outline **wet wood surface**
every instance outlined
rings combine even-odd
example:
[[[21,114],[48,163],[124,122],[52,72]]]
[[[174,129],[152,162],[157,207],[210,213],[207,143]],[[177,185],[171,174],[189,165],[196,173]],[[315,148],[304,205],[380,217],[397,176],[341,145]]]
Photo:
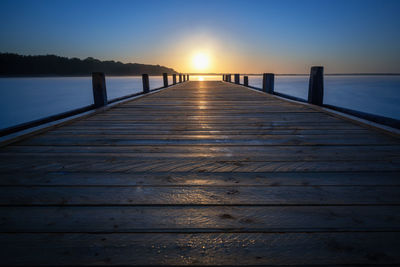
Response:
[[[350,266],[352,265],[400,265],[400,139],[343,120],[304,105],[283,100],[236,85],[213,81],[180,84],[147,96],[118,105],[105,112],[77,121],[10,145],[0,148],[0,265],[229,265]]]

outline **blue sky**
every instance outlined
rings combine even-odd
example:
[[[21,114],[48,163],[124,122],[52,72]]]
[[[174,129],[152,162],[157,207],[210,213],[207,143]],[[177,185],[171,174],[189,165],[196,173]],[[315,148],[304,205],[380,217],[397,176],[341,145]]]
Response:
[[[126,62],[134,62],[165,65],[183,72],[193,71],[192,56],[200,52],[208,55],[210,62],[208,71],[223,72],[259,73],[264,72],[287,73],[307,73],[311,65],[324,65],[327,73],[348,72],[400,72],[400,1],[381,0],[373,1],[340,0],[298,1],[217,1],[109,1],[71,0],[35,1],[1,0],[0,5],[0,51],[27,54],[55,54],[63,56],[85,58],[89,56],[101,59],[111,59]]]

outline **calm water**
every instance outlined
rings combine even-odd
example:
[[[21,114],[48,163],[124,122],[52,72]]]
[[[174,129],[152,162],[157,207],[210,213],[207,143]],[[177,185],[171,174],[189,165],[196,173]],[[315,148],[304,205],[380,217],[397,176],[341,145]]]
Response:
[[[2,100],[0,107],[0,128],[4,128],[92,104],[93,100],[90,77],[53,77],[49,78],[0,78],[0,96]],[[393,118],[400,119],[400,76],[325,76],[325,90],[324,103],[330,104]],[[142,84],[141,77],[106,77],[108,100],[118,97],[142,91]],[[306,99],[308,90],[308,76],[276,76],[275,85],[275,91]],[[152,76],[150,80],[150,87],[153,89],[163,86],[162,76]],[[256,87],[262,88],[262,76],[249,76],[249,84]],[[222,76],[191,76],[189,80],[221,80]],[[172,83],[172,77],[169,77],[169,83]]]
[[[380,76],[324,76],[324,103],[383,116],[400,119],[400,76]],[[275,91],[298,97],[307,100],[309,76],[275,76]],[[262,76],[249,76],[249,85],[262,88]]]

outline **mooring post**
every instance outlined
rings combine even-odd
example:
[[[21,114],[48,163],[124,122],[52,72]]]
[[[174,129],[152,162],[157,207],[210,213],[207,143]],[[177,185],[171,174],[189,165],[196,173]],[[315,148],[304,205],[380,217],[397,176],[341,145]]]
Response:
[[[182,74],[179,74],[179,83],[182,83]]]
[[[107,105],[108,101],[107,100],[107,94],[106,87],[105,74],[101,72],[96,72],[92,73],[92,84],[93,92],[94,104],[96,108],[101,107]]]
[[[272,73],[264,73],[263,76],[263,91],[267,93],[272,94],[274,93],[274,74]]]
[[[176,74],[173,74],[173,83],[175,86],[176,82]]]
[[[312,104],[318,105],[322,105],[323,103],[324,86],[323,77],[323,67],[321,66],[313,66],[311,68],[309,81],[308,102]]]
[[[240,74],[234,74],[234,78],[235,84],[240,84]]]
[[[143,93],[148,93],[150,91],[149,80],[149,75],[147,74],[142,74],[142,79],[143,89]]]
[[[168,87],[168,74],[167,73],[163,73],[163,83],[164,87]]]
[[[248,86],[248,76],[244,76],[244,86]]]

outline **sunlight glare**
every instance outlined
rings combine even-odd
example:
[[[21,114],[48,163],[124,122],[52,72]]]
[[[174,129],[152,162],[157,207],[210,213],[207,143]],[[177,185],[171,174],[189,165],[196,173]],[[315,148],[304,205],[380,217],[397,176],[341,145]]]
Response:
[[[200,70],[205,70],[209,65],[209,59],[208,55],[207,55],[203,53],[197,53],[193,58],[193,64],[195,68],[195,69]]]

